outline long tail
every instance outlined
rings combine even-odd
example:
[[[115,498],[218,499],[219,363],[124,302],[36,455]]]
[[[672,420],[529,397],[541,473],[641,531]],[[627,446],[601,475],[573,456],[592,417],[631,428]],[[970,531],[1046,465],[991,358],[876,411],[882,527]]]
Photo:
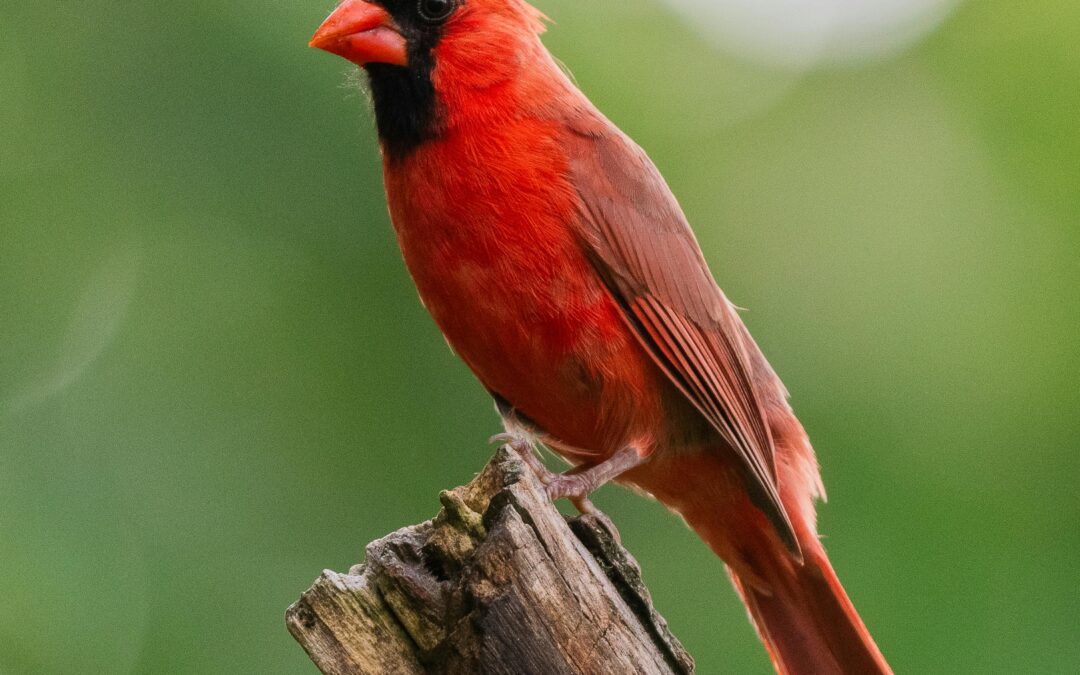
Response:
[[[846,594],[822,549],[815,546],[816,550],[806,551],[804,565],[791,568],[786,576],[769,579],[771,595],[743,582],[732,572],[733,582],[743,599],[778,672],[790,674],[879,674],[892,672]]]
[[[788,489],[786,502],[802,551],[802,561],[797,561],[781,541],[762,512],[752,505],[738,473],[720,459],[719,452],[677,456],[657,461],[634,482],[683,516],[691,527],[723,559],[779,674],[786,675],[835,675],[889,674],[893,673],[843,589],[815,532],[812,500],[821,491],[811,454],[804,463],[786,455],[781,471]]]

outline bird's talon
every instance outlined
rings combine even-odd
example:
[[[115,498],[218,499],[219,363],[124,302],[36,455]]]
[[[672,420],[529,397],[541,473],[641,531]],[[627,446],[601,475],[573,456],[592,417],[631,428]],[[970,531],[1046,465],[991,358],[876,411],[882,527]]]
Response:
[[[488,444],[499,444],[513,447],[523,443],[524,441],[519,437],[509,433],[499,433],[491,436],[488,440]]]
[[[583,516],[589,516],[596,519],[618,545],[622,546],[621,535],[611,519],[594,505],[588,496],[570,500]]]
[[[599,516],[601,513],[588,496],[581,496],[579,497],[571,497],[570,500],[579,513],[583,515],[588,515]]]
[[[549,501],[554,502],[558,500],[561,496],[558,492],[555,486],[552,482],[548,481],[549,482],[544,482],[544,490],[547,497]]]
[[[552,501],[566,497],[576,504],[580,500],[588,500],[588,495],[592,490],[590,485],[579,475],[557,474],[550,474],[550,480],[546,484],[546,490],[549,497]]]

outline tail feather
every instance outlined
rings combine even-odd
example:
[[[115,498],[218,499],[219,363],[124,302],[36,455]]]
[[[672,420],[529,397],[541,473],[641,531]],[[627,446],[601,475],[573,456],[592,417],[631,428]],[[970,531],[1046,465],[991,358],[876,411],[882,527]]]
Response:
[[[782,492],[803,554],[802,561],[795,558],[774,531],[767,517],[754,506],[744,490],[740,472],[719,453],[686,454],[654,462],[648,474],[642,474],[633,482],[682,515],[690,527],[723,559],[778,672],[784,675],[886,675],[892,672],[841,585],[815,532],[812,499],[822,492],[809,444],[802,444],[803,454],[787,453],[779,464]]]
[[[742,596],[753,621],[779,673],[793,675],[811,674],[818,675],[838,674],[849,675],[891,674],[891,670],[846,594],[821,547],[806,557],[804,565],[786,569],[794,571],[785,578],[771,578],[770,592],[766,593],[749,584],[742,584],[735,573],[731,575],[737,589]]]

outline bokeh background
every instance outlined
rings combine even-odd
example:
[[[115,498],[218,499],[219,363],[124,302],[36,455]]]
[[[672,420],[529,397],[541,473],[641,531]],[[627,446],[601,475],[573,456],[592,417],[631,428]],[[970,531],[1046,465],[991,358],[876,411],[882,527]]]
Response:
[[[88,3],[2,3],[0,20],[0,673],[314,673],[283,627],[283,610],[323,568],[343,569],[360,559],[366,541],[435,514],[438,490],[467,481],[490,454],[484,441],[499,428],[489,400],[446,346],[417,300],[387,221],[366,97],[347,82],[348,64],[305,46],[332,3],[273,0],[135,3],[101,0]],[[1080,5],[1073,0],[587,0],[540,0],[556,23],[545,39],[599,106],[649,150],[680,196],[718,278],[785,379],[819,453],[832,502],[821,509],[821,526],[840,575],[898,673],[1064,673],[1080,671],[1080,452]],[[706,673],[768,673],[769,667],[719,564],[679,522],[655,505],[610,487],[598,497],[642,564],[658,605]]]

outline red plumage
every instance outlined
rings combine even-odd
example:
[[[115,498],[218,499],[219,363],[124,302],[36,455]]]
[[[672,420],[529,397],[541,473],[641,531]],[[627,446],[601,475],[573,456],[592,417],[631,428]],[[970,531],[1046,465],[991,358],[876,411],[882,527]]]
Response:
[[[632,467],[616,479],[648,492],[682,516],[727,565],[778,670],[787,673],[882,673],[890,670],[843,591],[817,538],[814,499],[824,496],[813,449],[788,404],[786,392],[711,275],[677,201],[650,160],[576,89],[540,42],[540,15],[520,0],[422,0],[416,19],[399,2],[381,6],[358,0],[346,0],[312,43],[369,67],[383,144],[385,184],[391,215],[407,265],[423,300],[450,344],[490,392],[575,465],[588,470],[632,450]]]

